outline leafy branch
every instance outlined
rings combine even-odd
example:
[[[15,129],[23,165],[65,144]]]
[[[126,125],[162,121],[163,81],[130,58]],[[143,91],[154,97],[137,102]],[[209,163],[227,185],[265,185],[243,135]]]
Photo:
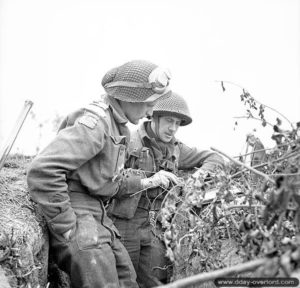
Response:
[[[249,106],[250,109],[258,110],[259,108],[259,115],[261,120],[264,127],[267,123],[265,119],[264,114],[265,108],[267,108],[272,111],[278,114],[279,115],[288,122],[292,129],[293,131],[295,128],[290,120],[284,115],[277,110],[269,106],[262,103],[256,99],[246,90],[241,86],[235,83],[228,81],[215,81],[221,83],[221,86],[224,93],[226,91],[225,87],[224,83],[225,83],[233,85],[242,89],[242,94],[240,95],[241,101],[245,103],[244,104]],[[247,110],[249,114],[248,115],[248,119],[252,115],[250,111],[251,110]],[[279,125],[281,124],[281,120],[277,118],[279,120],[277,120]],[[257,107],[258,105],[259,103],[259,107]]]
[[[273,125],[274,133],[271,138],[276,141],[276,146],[272,148],[262,149],[247,153],[244,156],[267,151],[266,156],[261,162],[250,166],[213,147],[211,149],[229,160],[224,170],[216,170],[208,181],[192,177],[192,171],[184,176],[185,182],[179,187],[173,187],[164,199],[163,204],[159,217],[164,230],[163,237],[167,250],[167,254],[173,265],[172,283],[160,287],[185,287],[209,281],[233,273],[241,273],[238,267],[252,267],[256,276],[288,276],[295,271],[300,268],[300,198],[299,194],[300,184],[300,145],[299,132],[300,126],[298,122],[296,129],[283,131],[280,127],[281,121],[277,118],[277,124]],[[250,109],[259,109],[256,100],[250,99],[244,90],[243,99]],[[264,117],[264,108],[269,106],[262,106],[259,120],[264,120],[267,125],[271,125]],[[238,265],[231,265],[231,259],[238,261]],[[214,191],[214,198],[206,198]],[[251,263],[260,263],[253,268]],[[232,251],[236,251],[234,255],[228,256]],[[224,83],[220,83],[225,90]],[[229,249],[226,243],[230,243]]]
[[[260,176],[261,176],[271,183],[275,184],[275,181],[272,179],[267,175],[245,164],[241,162],[236,160],[233,158],[229,156],[225,153],[213,147],[211,147],[211,150],[215,151],[224,156],[230,160],[234,163],[245,168],[254,173]]]

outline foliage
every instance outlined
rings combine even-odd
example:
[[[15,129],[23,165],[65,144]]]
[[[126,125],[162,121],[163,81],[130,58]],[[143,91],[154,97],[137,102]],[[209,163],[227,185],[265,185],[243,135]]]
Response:
[[[241,101],[245,103],[247,117],[261,121],[262,126],[272,125],[274,131],[271,137],[275,142],[273,149],[264,149],[267,153],[267,161],[250,168],[244,164],[237,161],[230,161],[223,170],[216,170],[208,179],[194,178],[188,173],[182,175],[185,181],[180,185],[173,187],[168,193],[165,199],[159,216],[165,229],[164,240],[167,250],[167,255],[173,264],[173,275],[172,280],[183,278],[199,273],[212,271],[266,256],[269,260],[265,264],[256,270],[256,276],[289,276],[300,267],[300,168],[300,141],[299,137],[300,123],[292,124],[286,117],[270,107],[260,103],[249,94],[246,90],[242,88]],[[279,114],[275,124],[269,123],[265,117],[265,109],[271,109]],[[290,130],[282,130],[282,119],[290,124]],[[216,191],[216,196],[213,200],[209,201],[207,196]],[[223,91],[225,91],[224,83],[222,82]]]

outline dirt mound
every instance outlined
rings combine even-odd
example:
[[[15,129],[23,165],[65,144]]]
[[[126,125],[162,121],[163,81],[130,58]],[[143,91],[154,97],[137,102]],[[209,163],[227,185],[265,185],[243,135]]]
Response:
[[[45,222],[43,220],[36,206],[31,200],[27,189],[26,178],[26,168],[32,158],[19,155],[14,155],[9,158],[0,172],[0,267],[2,271],[0,271],[0,283],[9,287],[4,283],[9,283],[10,287],[46,287],[48,282],[47,278],[48,270],[48,235]]]

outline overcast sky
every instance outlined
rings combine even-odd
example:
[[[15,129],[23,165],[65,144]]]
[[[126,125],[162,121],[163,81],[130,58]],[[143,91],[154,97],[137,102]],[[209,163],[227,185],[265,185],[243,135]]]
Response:
[[[101,85],[102,76],[111,68],[134,59],[145,59],[170,69],[172,73],[171,87],[187,99],[194,122],[179,131],[177,137],[187,144],[206,149],[213,146],[231,155],[238,155],[245,147],[245,135],[255,129],[266,146],[272,146],[271,129],[263,129],[257,121],[241,120],[234,132],[234,117],[246,114],[239,97],[241,89],[231,84],[225,84],[226,92],[222,91],[219,80],[229,81],[245,88],[259,101],[279,111],[293,122],[300,121],[300,0],[141,0],[54,0],[50,1],[36,0],[0,0],[0,145],[4,144],[26,99],[34,101],[32,111],[36,116],[29,115],[13,149],[28,154],[34,154],[37,146],[44,147],[54,136],[52,121],[56,115],[63,115],[99,97],[104,91]],[[276,116],[272,114],[268,120],[273,123]]]

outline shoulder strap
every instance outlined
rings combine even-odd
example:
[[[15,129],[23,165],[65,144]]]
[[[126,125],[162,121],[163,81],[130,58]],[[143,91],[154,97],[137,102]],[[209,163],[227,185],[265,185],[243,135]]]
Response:
[[[130,141],[128,147],[128,153],[137,156],[138,158],[141,150],[142,150],[143,146],[143,142],[139,132],[139,129],[133,131],[130,137]]]
[[[106,117],[106,110],[108,109],[108,105],[105,103],[101,101],[94,101],[85,107],[85,111],[86,110],[93,113],[94,114],[99,117]]]
[[[127,160],[128,167],[132,168],[139,169],[146,171],[154,171],[156,166],[153,160],[153,158],[150,154],[150,149],[144,146],[143,140],[140,134],[139,130],[136,130],[131,133],[131,136],[128,148],[128,162]]]
[[[174,151],[174,155],[176,159],[177,163],[179,160],[180,152],[180,148],[178,144],[176,146],[175,144]]]
[[[85,110],[81,108],[67,115],[60,124],[58,129],[57,132],[58,132],[70,126],[73,126],[76,120],[77,119],[83,115],[84,111]]]

